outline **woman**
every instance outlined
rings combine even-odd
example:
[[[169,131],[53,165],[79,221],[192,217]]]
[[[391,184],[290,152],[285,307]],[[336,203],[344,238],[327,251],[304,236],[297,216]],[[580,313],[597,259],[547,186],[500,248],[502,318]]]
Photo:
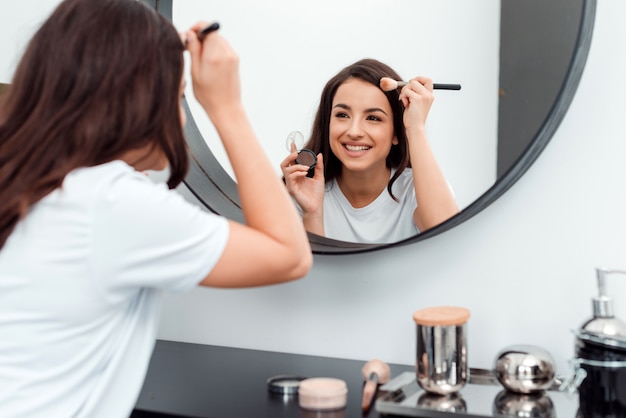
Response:
[[[280,164],[288,191],[298,204],[306,230],[319,235],[350,242],[374,243],[396,242],[438,225],[458,212],[453,194],[437,163],[427,139],[425,125],[427,116],[434,98],[432,80],[425,77],[415,77],[399,92],[395,90],[385,92],[378,86],[382,77],[401,79],[389,66],[372,59],[363,59],[343,69],[329,81],[323,89],[311,136],[305,147],[318,154],[313,177],[307,177],[308,167],[294,162],[298,154],[294,151]]]
[[[125,417],[131,413],[142,384],[155,340],[162,291],[186,291],[197,285],[220,287],[246,287],[286,282],[306,275],[313,261],[309,244],[296,209],[269,161],[261,156],[251,164],[250,155],[264,156],[241,103],[237,56],[217,31],[200,41],[195,33],[207,23],[201,21],[186,32],[184,44],[174,27],[145,3],[134,0],[63,0],[32,38],[0,105],[0,416]],[[181,106],[185,44],[191,57],[191,77],[194,93],[217,130],[236,173],[246,226],[200,210],[164,185],[154,183],[141,172],[169,168],[169,188],[177,186],[187,173],[188,159],[183,134],[184,114]]]

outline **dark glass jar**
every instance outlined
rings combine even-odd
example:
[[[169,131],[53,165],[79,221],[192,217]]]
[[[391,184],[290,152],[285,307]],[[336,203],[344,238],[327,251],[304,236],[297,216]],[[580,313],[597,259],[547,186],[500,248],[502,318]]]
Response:
[[[578,388],[579,396],[579,413],[582,418],[626,418],[626,347],[622,347],[613,340],[607,338],[585,339],[578,338],[576,342],[576,354],[578,366],[586,371],[587,375]]]

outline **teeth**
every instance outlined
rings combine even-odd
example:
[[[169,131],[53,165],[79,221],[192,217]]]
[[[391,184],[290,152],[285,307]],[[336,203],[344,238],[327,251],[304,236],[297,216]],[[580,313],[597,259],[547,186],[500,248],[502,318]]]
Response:
[[[350,151],[362,151],[367,150],[371,147],[365,146],[359,146],[349,145],[345,145],[346,148]]]

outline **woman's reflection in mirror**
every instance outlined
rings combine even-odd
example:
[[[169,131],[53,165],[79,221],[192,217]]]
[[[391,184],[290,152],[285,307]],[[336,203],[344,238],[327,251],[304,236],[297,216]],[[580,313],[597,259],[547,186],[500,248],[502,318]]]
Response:
[[[438,225],[458,213],[458,208],[451,188],[437,162],[426,134],[426,120],[434,99],[432,79],[422,76],[414,77],[401,90],[383,91],[379,86],[381,77],[401,78],[391,67],[375,59],[363,59],[344,68],[327,82],[322,92],[311,135],[305,147],[314,151],[319,157],[313,178],[306,177],[309,167],[294,163],[297,153],[295,149],[282,161],[281,166],[287,189],[298,205],[306,231],[337,240],[364,243],[385,243],[396,242]]]

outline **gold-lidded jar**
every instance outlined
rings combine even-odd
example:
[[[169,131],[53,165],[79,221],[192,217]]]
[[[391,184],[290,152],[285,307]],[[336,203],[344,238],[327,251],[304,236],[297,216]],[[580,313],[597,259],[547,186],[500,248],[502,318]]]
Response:
[[[416,379],[419,386],[428,393],[439,395],[448,395],[460,391],[468,381],[469,375],[469,370],[467,358],[467,341],[466,328],[471,312],[466,308],[454,306],[437,306],[414,311],[413,318],[416,324]]]

